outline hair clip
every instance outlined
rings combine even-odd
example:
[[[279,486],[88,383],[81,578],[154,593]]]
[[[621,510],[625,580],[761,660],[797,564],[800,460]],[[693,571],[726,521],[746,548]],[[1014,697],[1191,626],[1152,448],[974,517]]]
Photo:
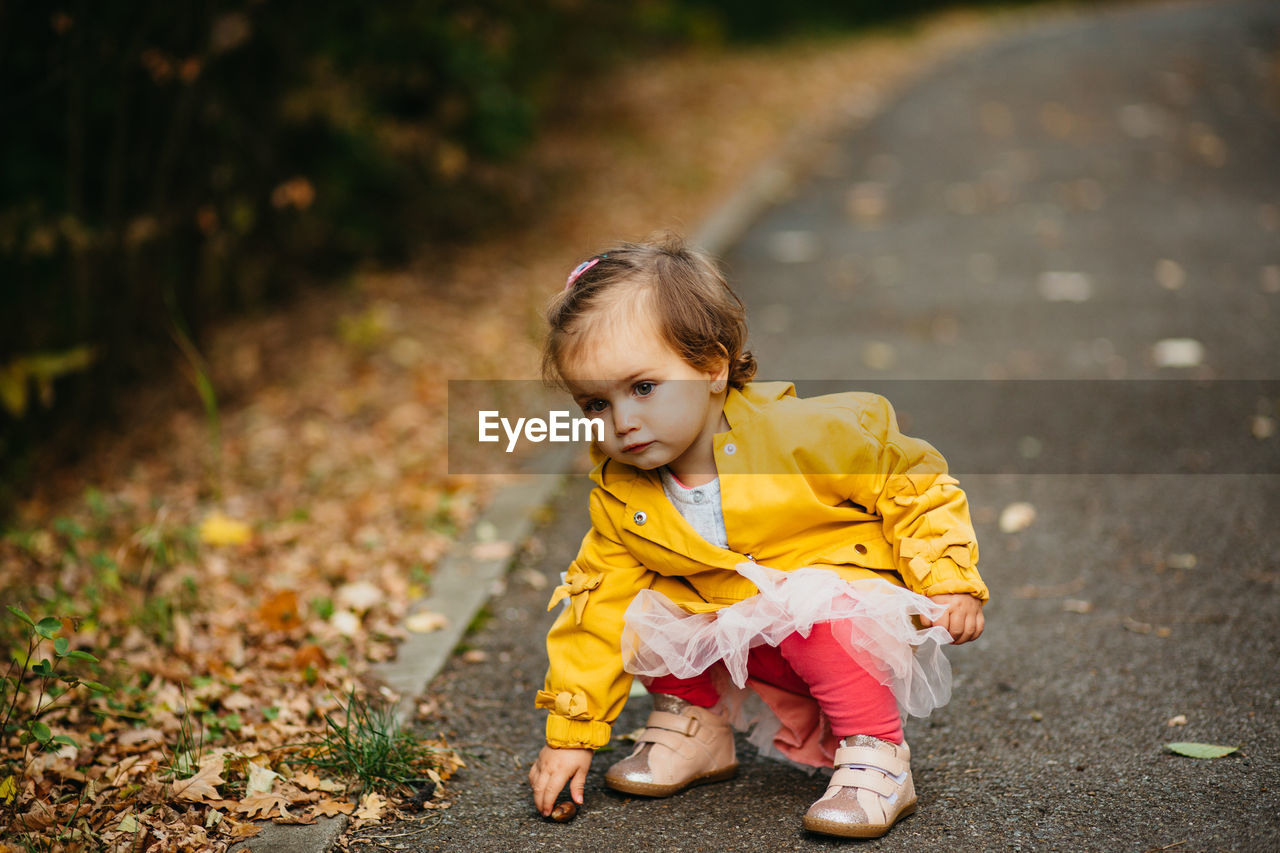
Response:
[[[597,257],[579,264],[569,275],[565,287],[566,291],[573,286],[573,285],[580,276],[600,261],[601,257]]]

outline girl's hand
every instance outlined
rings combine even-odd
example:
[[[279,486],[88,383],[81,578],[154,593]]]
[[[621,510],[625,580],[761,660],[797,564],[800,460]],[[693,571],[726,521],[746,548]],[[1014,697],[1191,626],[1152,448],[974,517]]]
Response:
[[[584,784],[594,753],[592,749],[556,748],[544,746],[529,774],[529,781],[533,791],[536,809],[545,817],[550,816],[556,800],[566,783],[570,782],[570,795],[575,804],[582,805],[584,800]]]
[[[977,639],[983,632],[985,621],[982,611],[983,602],[971,594],[944,594],[929,596],[930,600],[947,607],[947,611],[938,619],[933,621],[921,616],[925,628],[935,625],[943,626],[951,635],[954,644],[958,645]]]

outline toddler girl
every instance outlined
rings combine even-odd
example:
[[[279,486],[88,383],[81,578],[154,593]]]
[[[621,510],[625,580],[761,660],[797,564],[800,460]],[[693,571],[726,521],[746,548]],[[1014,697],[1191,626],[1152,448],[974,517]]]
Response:
[[[529,774],[537,809],[548,816],[565,783],[579,805],[594,750],[607,744],[635,676],[653,696],[653,710],[633,752],[606,771],[605,784],[623,792],[664,798],[694,784],[728,779],[737,769],[732,728],[752,729],[751,741],[767,753],[810,767],[835,767],[829,786],[803,817],[804,828],[834,836],[880,836],[917,804],[900,714],[923,715],[948,701],[950,672],[940,644],[969,642],[981,635],[987,590],[976,570],[977,548],[965,498],[940,455],[927,443],[901,435],[887,400],[864,392],[799,399],[789,383],[754,383],[742,306],[712,262],[675,242],[620,246],[580,264],[552,306],[543,370],[571,393],[585,414],[603,420],[605,437],[592,448],[591,528],[550,603],[567,605],[548,633],[549,672],[535,704],[548,710],[546,745]]]

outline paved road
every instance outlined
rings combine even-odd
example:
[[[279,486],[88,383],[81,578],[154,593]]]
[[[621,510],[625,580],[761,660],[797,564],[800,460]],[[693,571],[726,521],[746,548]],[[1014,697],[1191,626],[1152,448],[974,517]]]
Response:
[[[826,155],[811,179],[745,234],[726,260],[753,314],[752,340],[766,376],[850,383],[878,380],[1280,379],[1280,5],[1270,1],[1146,6],[1048,23],[941,68]],[[957,685],[951,705],[908,725],[921,810],[867,850],[1280,850],[1280,486],[1271,439],[1247,435],[1261,462],[1234,466],[1168,449],[1167,459],[1129,473],[1035,471],[1045,440],[982,405],[984,382],[957,383],[977,396],[941,391],[951,418],[977,427],[936,437],[943,452],[966,459],[964,442],[979,441],[1030,463],[1015,474],[980,464],[960,473],[972,499],[992,601],[984,639],[953,651]],[[587,787],[587,806],[572,825],[548,824],[534,814],[523,779],[538,748],[543,716],[530,707],[543,673],[548,586],[571,557],[586,522],[584,485],[573,483],[468,645],[488,655],[482,663],[455,657],[431,688],[441,707],[427,729],[447,733],[468,757],[450,810],[368,832],[389,849],[492,851],[733,851],[837,849],[848,843],[805,834],[798,819],[824,783],[743,750],[739,778],[660,801],[629,798],[603,790],[602,771],[626,749],[599,756]],[[1124,412],[1097,411],[1087,385],[1062,385],[1072,392],[1038,412],[1045,425],[1126,459]],[[1275,386],[1256,385],[1255,412],[1209,410],[1204,432],[1262,436],[1278,416]],[[1213,762],[1180,758],[1162,749],[1173,740],[1238,745],[1239,753]],[[1036,521],[1020,533],[1001,532],[999,512],[1017,500],[1036,507]],[[1161,410],[1163,421],[1204,415],[1210,392],[1182,410]],[[631,701],[616,730],[639,727],[648,702]]]

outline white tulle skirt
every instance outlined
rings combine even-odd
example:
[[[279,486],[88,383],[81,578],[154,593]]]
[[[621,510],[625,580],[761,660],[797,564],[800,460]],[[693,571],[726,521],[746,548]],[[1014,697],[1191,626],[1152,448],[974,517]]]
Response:
[[[847,581],[830,569],[806,568],[785,572],[746,561],[735,570],[758,587],[759,593],[716,612],[688,613],[658,591],[641,591],[626,610],[622,647],[625,671],[637,676],[692,678],[720,662],[728,678],[719,677],[722,704],[739,730],[751,730],[749,739],[765,754],[817,766],[813,748],[790,748],[778,738],[784,724],[769,696],[752,696],[747,689],[749,649],[764,644],[776,646],[795,632],[807,637],[815,623],[835,622],[833,635],[854,661],[891,689],[902,713],[921,717],[950,700],[951,668],[941,648],[952,640],[944,627],[918,628],[915,617],[939,618],[946,609],[923,596],[879,579]],[[824,755],[835,747],[829,730],[821,738]]]

